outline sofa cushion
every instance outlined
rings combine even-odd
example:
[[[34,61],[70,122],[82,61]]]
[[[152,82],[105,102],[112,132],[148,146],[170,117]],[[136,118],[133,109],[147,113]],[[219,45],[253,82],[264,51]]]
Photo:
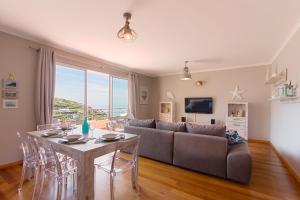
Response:
[[[209,135],[213,136],[226,137],[225,130],[226,132],[226,127],[221,125],[203,125],[192,123],[186,123],[186,126],[187,132],[197,134]]]
[[[171,122],[167,122],[159,120],[157,120],[156,123],[156,129],[167,130],[168,130],[176,132],[185,132],[186,130],[186,128],[185,123],[181,122],[175,123]]]
[[[252,161],[251,154],[249,150],[248,145],[247,143],[243,143],[241,144],[231,145],[228,147],[227,164],[227,178],[231,180],[246,184],[250,182],[251,177],[252,173]]]
[[[148,128],[155,128],[155,120],[153,119],[142,119],[144,120],[136,119],[132,119],[128,120],[128,125],[131,126],[141,127]]]

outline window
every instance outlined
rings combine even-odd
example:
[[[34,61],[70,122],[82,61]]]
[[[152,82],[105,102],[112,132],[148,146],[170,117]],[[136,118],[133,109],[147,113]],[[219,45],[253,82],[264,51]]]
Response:
[[[64,67],[60,65],[56,65],[56,78],[55,95],[54,102],[53,115],[54,119],[56,119],[60,121],[69,120],[81,121],[84,115],[84,71],[77,69]]]
[[[120,116],[126,116],[128,112],[128,80],[127,80],[114,77],[112,79],[112,115],[113,117]]]
[[[74,120],[78,123],[82,123],[83,116],[86,116],[96,122],[98,128],[105,128],[107,120],[112,117],[122,116],[123,117],[127,115],[128,109],[128,80],[98,72],[89,70],[66,67],[61,65],[57,65],[56,72],[55,98],[54,102],[53,115],[54,119],[59,121]]]

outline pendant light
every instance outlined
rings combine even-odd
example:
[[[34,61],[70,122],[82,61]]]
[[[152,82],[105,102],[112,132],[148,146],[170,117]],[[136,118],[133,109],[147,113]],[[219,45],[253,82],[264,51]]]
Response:
[[[130,20],[132,15],[130,14],[132,13],[126,12],[123,15],[123,16],[125,19],[125,25],[118,31],[117,35],[119,39],[126,41],[131,41],[136,39],[137,37],[137,36],[136,32],[132,29],[130,28],[129,24],[130,24],[129,20]]]
[[[187,80],[191,80],[192,76],[191,78],[191,75],[189,71],[189,68],[187,67],[188,61],[185,61],[185,65],[183,75],[181,79],[181,80],[185,80],[183,81]]]

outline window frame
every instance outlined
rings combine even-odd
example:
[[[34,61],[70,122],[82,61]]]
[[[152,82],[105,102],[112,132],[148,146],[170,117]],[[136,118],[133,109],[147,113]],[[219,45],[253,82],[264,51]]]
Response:
[[[114,75],[107,73],[104,72],[100,70],[91,69],[80,66],[70,65],[72,64],[67,64],[63,62],[56,62],[55,66],[59,65],[63,66],[63,67],[76,69],[81,70],[84,72],[84,116],[90,117],[88,116],[87,94],[88,95],[87,87],[88,79],[88,71],[92,71],[97,72],[108,75],[109,77],[109,104],[108,106],[109,110],[108,115],[108,119],[111,119],[113,116],[113,78],[116,78],[125,80],[129,81],[128,78],[123,77]],[[129,102],[127,105],[127,111],[129,108]],[[127,97],[129,101],[129,93]],[[128,94],[129,92],[129,88],[128,86]],[[116,116],[121,118],[123,118],[120,116]],[[129,87],[129,83],[129,82],[127,83]]]

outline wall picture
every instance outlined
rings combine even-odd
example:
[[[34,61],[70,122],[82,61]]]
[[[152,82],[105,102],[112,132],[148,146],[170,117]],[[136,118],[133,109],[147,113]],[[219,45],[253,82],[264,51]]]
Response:
[[[139,102],[140,104],[145,105],[149,103],[149,91],[148,87],[142,86],[140,86],[139,97]]]
[[[18,108],[18,100],[15,100],[3,99],[3,108]]]
[[[17,81],[15,80],[8,79],[4,79],[3,82],[2,88],[5,89],[17,89]]]
[[[18,94],[17,91],[5,90],[3,90],[2,93],[2,98],[5,99],[17,99],[18,98]]]

